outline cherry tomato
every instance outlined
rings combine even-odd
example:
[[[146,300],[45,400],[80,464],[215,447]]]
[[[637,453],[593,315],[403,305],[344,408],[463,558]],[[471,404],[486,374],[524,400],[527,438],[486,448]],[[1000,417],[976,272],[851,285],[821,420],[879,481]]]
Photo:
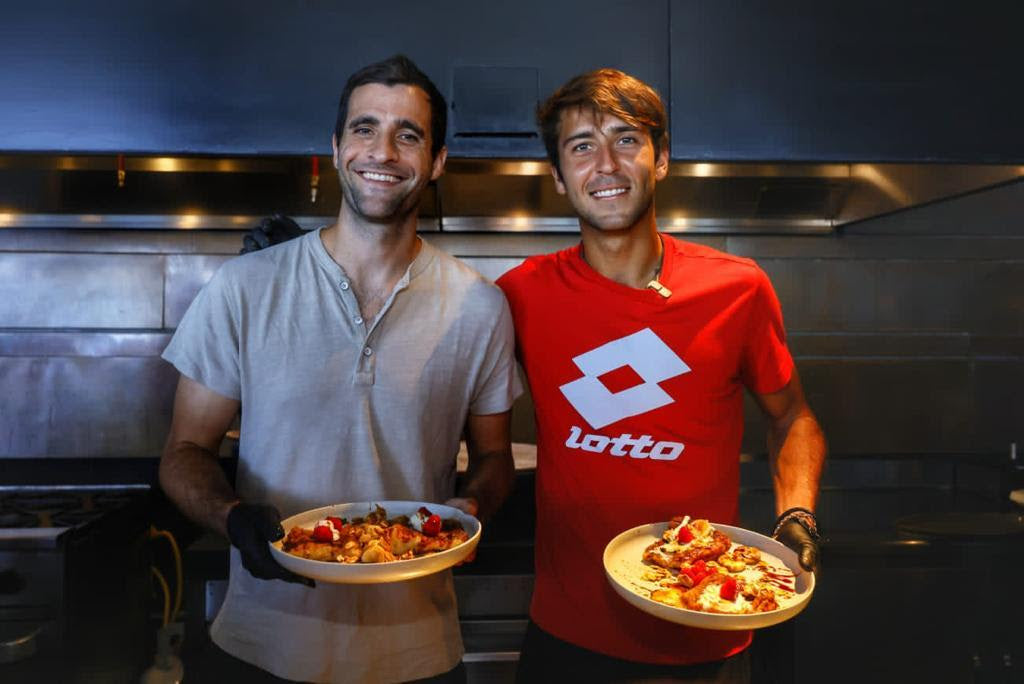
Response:
[[[682,526],[679,530],[677,534],[677,541],[680,543],[687,543],[693,540],[694,536],[686,526]]]
[[[333,528],[329,525],[317,525],[313,531],[312,536],[315,541],[322,542],[333,542]]]
[[[326,519],[340,532],[344,526],[343,520],[339,517],[332,516],[328,516]]]
[[[422,533],[427,536],[435,536],[439,534],[441,530],[441,520],[440,516],[436,514],[432,514],[422,523]]]
[[[720,597],[725,600],[732,601],[736,599],[738,587],[736,579],[729,577],[721,584],[719,592]]]

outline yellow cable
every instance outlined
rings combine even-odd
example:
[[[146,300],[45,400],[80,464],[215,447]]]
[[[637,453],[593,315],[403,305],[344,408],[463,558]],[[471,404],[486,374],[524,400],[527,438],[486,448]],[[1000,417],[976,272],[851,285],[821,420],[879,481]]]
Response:
[[[161,530],[151,526],[150,533],[151,538],[165,537],[168,541],[171,547],[175,563],[176,577],[176,587],[174,605],[171,621],[176,621],[181,608],[183,589],[183,581],[182,560],[180,550],[174,536],[169,531]]]
[[[170,591],[166,580],[161,572],[154,566],[150,566],[151,571],[158,581],[162,589],[164,601],[163,616],[163,626],[167,626],[170,621]]]

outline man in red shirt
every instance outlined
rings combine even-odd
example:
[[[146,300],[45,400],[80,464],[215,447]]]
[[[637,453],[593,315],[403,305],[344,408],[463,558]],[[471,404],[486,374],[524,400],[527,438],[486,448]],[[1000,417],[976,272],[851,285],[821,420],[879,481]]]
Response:
[[[753,261],[658,233],[653,200],[656,183],[667,175],[669,159],[666,113],[658,94],[643,82],[616,70],[602,69],[573,78],[546,101],[537,113],[557,190],[568,197],[579,217],[581,244],[560,252],[531,258],[498,280],[512,308],[519,356],[535,402],[538,435],[536,577],[530,624],[521,654],[519,681],[565,678],[621,681],[655,677],[694,681],[748,681],[750,632],[698,630],[672,624],[640,612],[614,593],[603,573],[602,551],[609,540],[625,529],[683,514],[725,523],[737,522],[744,386],[752,393],[769,421],[768,442],[778,518],[774,535],[795,550],[808,571],[817,567],[817,530],[813,512],[826,448],[822,431],[807,404],[785,338],[780,308],[769,280]]]

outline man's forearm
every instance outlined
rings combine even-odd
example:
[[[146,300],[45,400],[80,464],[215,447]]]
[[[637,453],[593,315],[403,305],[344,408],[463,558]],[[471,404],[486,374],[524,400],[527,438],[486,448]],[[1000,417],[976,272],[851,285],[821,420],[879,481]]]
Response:
[[[478,507],[477,517],[482,520],[486,520],[494,514],[510,494],[514,485],[515,473],[511,450],[478,455],[470,459],[470,467],[467,471],[463,484],[457,496],[467,498],[472,497],[477,501]]]
[[[189,519],[227,537],[226,522],[228,512],[238,499],[217,459],[216,455],[195,444],[183,442],[168,448],[162,456],[159,467],[159,477],[161,486],[167,495]]]
[[[768,444],[775,494],[777,515],[793,507],[802,507],[814,511],[817,499],[819,482],[826,454],[826,444],[824,435],[814,415],[809,410],[799,414],[788,426],[776,426],[769,430]]]

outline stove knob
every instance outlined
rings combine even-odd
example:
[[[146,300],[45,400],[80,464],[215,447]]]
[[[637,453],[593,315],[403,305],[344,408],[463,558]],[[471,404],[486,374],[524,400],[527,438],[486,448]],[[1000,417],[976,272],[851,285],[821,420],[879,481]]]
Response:
[[[0,595],[16,594],[23,590],[25,586],[25,581],[21,574],[12,569],[0,571]]]

